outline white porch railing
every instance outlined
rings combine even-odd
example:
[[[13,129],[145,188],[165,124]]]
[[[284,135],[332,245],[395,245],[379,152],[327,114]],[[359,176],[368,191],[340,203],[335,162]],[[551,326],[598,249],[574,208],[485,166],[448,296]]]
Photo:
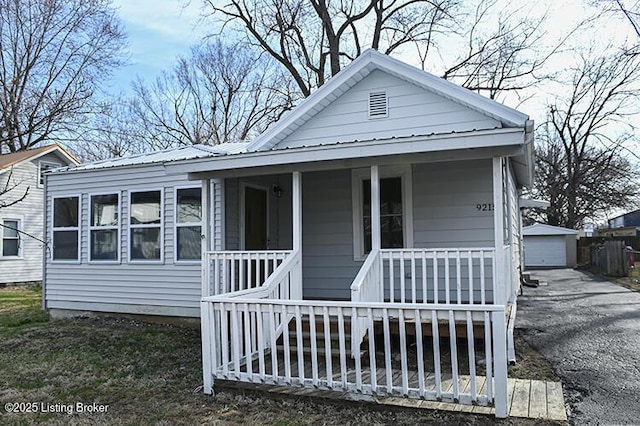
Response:
[[[203,253],[202,271],[203,279],[202,295],[206,296],[229,293],[246,289],[260,287],[292,251],[289,250],[272,250],[268,251],[216,251]]]
[[[284,385],[344,391],[369,395],[392,395],[465,404],[495,405],[497,417],[506,417],[507,391],[505,317],[504,306],[488,305],[441,305],[277,300],[265,297],[254,298],[247,295],[242,297],[213,296],[202,300],[203,324],[208,324],[208,339],[204,340],[205,374],[205,392],[211,393],[213,380],[220,379],[263,384]],[[348,323],[357,327],[355,318],[366,318],[369,336],[367,355],[350,358],[347,354]],[[441,345],[443,321],[437,318],[444,318],[449,341],[449,345]],[[475,337],[484,337],[484,345],[476,350]],[[257,295],[267,296],[265,290],[255,290]],[[336,358],[332,352],[332,346],[340,351]],[[480,315],[481,321],[471,319]],[[466,344],[458,345],[466,337]],[[380,339],[373,338],[378,332]]]
[[[389,395],[481,405],[495,405],[497,417],[507,415],[506,345],[505,306],[493,304],[496,266],[494,249],[475,248],[471,249],[386,249],[370,253],[352,284],[352,301],[302,301],[301,255],[299,251],[291,252],[275,266],[261,285],[201,298],[204,386],[205,393],[213,393],[213,381],[219,379],[344,391],[369,395]],[[366,350],[361,351],[362,342],[367,334]],[[476,344],[476,338],[483,338],[483,345]],[[449,343],[443,345],[441,339],[448,337]]]
[[[493,295],[497,291],[495,287],[495,250],[491,248],[444,248],[440,249],[383,249],[378,252],[371,252],[351,286],[352,301],[384,301],[406,303],[484,304],[493,302]]]

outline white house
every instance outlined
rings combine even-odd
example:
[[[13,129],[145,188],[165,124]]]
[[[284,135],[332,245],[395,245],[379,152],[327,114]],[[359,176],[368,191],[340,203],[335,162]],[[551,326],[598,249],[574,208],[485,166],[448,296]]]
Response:
[[[77,160],[61,146],[56,144],[37,148],[0,155],[0,234],[2,241],[0,248],[0,284],[41,281],[42,277],[43,253],[43,229],[44,205],[43,172],[53,168],[78,164]]]
[[[514,359],[512,335],[518,289],[521,247],[520,188],[531,184],[533,173],[533,124],[526,115],[370,49],[253,141],[208,147],[196,146],[85,165],[50,174],[47,185],[47,228],[54,245],[46,262],[45,304],[54,313],[96,311],[201,317],[204,390],[210,394],[217,379],[286,386],[311,387],[364,395],[392,395],[495,406],[497,416],[507,416],[506,359]]]

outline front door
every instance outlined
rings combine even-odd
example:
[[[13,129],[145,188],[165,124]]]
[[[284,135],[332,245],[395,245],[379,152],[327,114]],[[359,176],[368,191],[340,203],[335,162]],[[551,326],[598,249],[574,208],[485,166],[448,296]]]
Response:
[[[266,250],[268,243],[267,206],[267,191],[260,188],[245,186],[244,189],[244,250]]]

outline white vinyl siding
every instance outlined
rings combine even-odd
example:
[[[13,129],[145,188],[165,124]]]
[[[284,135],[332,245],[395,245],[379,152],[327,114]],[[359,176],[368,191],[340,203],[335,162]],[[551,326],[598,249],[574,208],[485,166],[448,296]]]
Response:
[[[74,190],[88,194],[83,196],[81,234],[81,264],[60,264],[47,257],[46,269],[45,298],[47,308],[86,311],[96,311],[198,317],[201,287],[200,264],[175,262],[172,256],[165,256],[163,262],[126,262],[116,265],[97,262],[89,263],[89,193],[119,193],[121,197],[120,203],[121,233],[119,244],[122,259],[128,259],[129,228],[122,220],[129,221],[129,191],[161,190],[163,206],[162,249],[164,253],[174,253],[174,199],[175,187],[191,186],[198,183],[187,180],[186,175],[167,175],[162,165],[146,165],[133,167],[125,167],[79,172],[53,173],[48,179],[48,209],[51,210],[51,197]],[[139,186],[141,181],[147,184],[143,187]]]
[[[414,167],[413,183],[414,203],[414,246],[421,248],[471,247],[494,247],[493,211],[478,209],[478,204],[492,204],[493,197],[492,184],[492,163],[490,159],[450,162],[419,164]]]
[[[350,286],[363,261],[354,261],[351,169],[316,172],[310,172],[302,174],[303,208],[302,220],[303,230],[302,246],[303,264],[303,294],[305,298],[350,299]]]
[[[20,250],[20,258],[7,258],[0,262],[0,283],[14,283],[38,281],[42,279],[42,269],[44,240],[50,239],[50,233],[46,238],[43,229],[43,189],[37,185],[39,178],[39,172],[38,161],[44,161],[62,166],[62,161],[53,153],[49,153],[34,160],[21,163],[0,174],[0,187],[4,187],[10,178],[9,187],[18,186],[2,196],[3,200],[9,202],[20,198],[27,193],[23,200],[11,206],[0,209],[0,220],[16,218],[21,219]]]
[[[351,88],[345,93],[329,104],[300,128],[277,144],[276,148],[298,147],[331,143],[429,134],[434,133],[446,133],[498,128],[502,125],[497,121],[469,108],[411,84],[398,78],[377,70]],[[369,93],[385,90],[387,99],[387,114],[385,119],[370,119],[369,114]]]
[[[480,211],[475,207],[479,203],[492,203],[492,167],[490,159],[468,161],[417,164],[410,167],[412,185],[413,247],[425,248],[493,247],[493,211]],[[304,298],[339,298],[348,299],[350,295],[350,286],[362,263],[353,259],[354,247],[351,170],[335,170],[303,173],[303,254]],[[487,270],[487,285],[491,286],[491,271]]]

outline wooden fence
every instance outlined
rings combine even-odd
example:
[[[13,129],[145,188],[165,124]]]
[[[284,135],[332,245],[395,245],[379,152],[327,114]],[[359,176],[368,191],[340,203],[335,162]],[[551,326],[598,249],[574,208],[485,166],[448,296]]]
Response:
[[[592,242],[588,245],[578,242],[578,251],[580,258],[580,264],[587,265],[595,274],[617,277],[628,276],[630,269],[633,268],[635,261],[640,259],[640,252],[636,248],[638,239],[634,238],[632,243],[636,243],[635,247],[625,240],[616,238],[611,240],[604,240]]]

